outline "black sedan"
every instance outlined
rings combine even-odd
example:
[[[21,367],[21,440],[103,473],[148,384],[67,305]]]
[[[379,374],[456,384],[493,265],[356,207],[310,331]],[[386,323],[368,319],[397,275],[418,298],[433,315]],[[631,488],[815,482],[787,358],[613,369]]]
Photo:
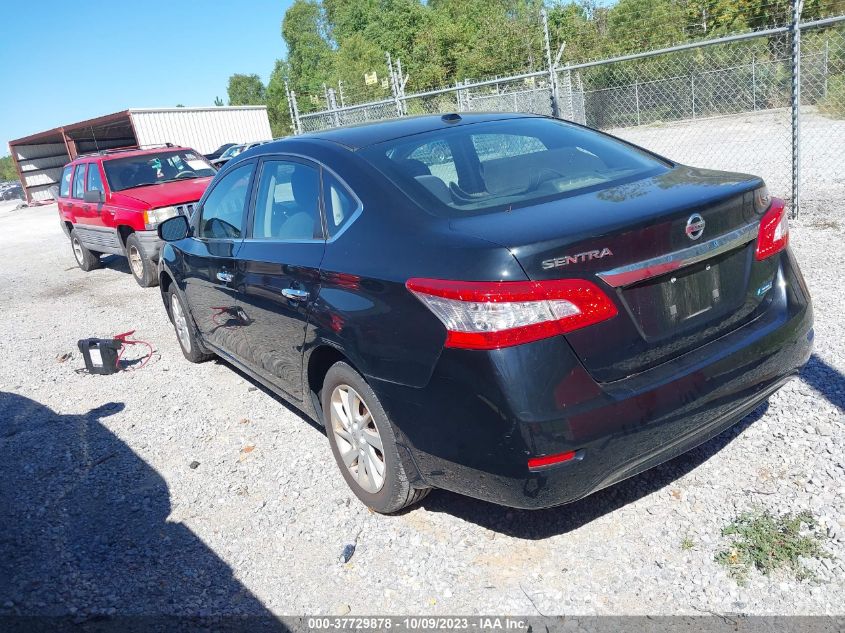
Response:
[[[214,178],[191,221],[181,215],[161,224],[160,290],[185,356],[196,363],[218,354],[323,424],[340,471],[358,498],[378,512],[393,512],[420,499],[432,488],[442,488],[513,507],[540,508],[571,502],[687,451],[734,424],[793,376],[809,358],[813,335],[810,296],[789,247],[787,211],[758,177],[686,167],[585,127],[547,118],[523,115],[450,114],[330,130],[262,145],[233,159]]]
[[[230,148],[236,145],[236,143],[225,143],[217,148],[213,153],[203,155],[210,161],[218,158],[225,152]]]

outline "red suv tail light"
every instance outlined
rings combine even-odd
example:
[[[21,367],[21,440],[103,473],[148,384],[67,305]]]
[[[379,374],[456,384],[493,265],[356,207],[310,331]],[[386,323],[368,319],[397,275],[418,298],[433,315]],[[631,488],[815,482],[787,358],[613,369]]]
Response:
[[[406,287],[420,299],[447,328],[446,347],[489,350],[521,344],[569,332],[611,318],[617,314],[616,306],[603,291],[590,281],[573,279],[540,281],[473,282],[415,278],[406,281]]]
[[[757,260],[763,260],[785,249],[789,241],[788,215],[783,200],[776,198],[772,198],[771,205],[761,219],[755,255]]]

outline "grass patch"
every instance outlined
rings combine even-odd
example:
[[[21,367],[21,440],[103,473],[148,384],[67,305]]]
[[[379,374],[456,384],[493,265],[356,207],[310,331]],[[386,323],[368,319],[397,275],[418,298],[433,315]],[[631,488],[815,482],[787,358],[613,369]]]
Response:
[[[695,542],[688,536],[683,538],[680,545],[682,550],[688,551],[694,548]]]
[[[736,536],[729,548],[718,553],[714,560],[727,568],[730,574],[740,585],[744,585],[752,567],[766,575],[779,568],[786,568],[793,573],[798,580],[813,578],[813,574],[800,563],[800,557],[811,558],[831,558],[822,547],[822,541],[817,529],[817,523],[808,511],[796,515],[788,514],[774,516],[768,512],[743,513],[722,530],[722,536]]]
[[[827,94],[819,103],[819,110],[823,113],[831,117],[840,119],[845,118],[845,75],[831,76],[828,80]]]
[[[809,226],[820,229],[829,230],[839,230],[841,227],[838,221],[834,219],[830,218],[817,218],[819,219],[814,219],[809,222]]]

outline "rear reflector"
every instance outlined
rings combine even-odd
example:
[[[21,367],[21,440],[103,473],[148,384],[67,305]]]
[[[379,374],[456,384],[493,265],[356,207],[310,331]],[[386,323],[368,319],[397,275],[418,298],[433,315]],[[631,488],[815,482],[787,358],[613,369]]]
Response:
[[[554,455],[531,458],[528,461],[528,466],[529,470],[534,470],[572,460],[576,455],[576,450]]]
[[[489,350],[521,344],[573,331],[611,318],[617,314],[616,306],[603,291],[590,281],[574,279],[538,281],[473,282],[415,278],[406,281],[406,287],[426,305],[447,328],[446,347]]]
[[[771,205],[761,219],[755,255],[757,260],[763,260],[785,249],[789,241],[788,215],[783,200],[776,198],[772,198]]]

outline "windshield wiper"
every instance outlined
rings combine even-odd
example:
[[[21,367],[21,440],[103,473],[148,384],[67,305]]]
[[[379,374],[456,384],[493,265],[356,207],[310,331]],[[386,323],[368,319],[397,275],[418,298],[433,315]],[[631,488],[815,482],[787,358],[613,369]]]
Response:
[[[117,191],[123,191],[131,189],[149,186],[154,185],[160,183],[137,183],[139,184],[132,185],[116,190]]]

